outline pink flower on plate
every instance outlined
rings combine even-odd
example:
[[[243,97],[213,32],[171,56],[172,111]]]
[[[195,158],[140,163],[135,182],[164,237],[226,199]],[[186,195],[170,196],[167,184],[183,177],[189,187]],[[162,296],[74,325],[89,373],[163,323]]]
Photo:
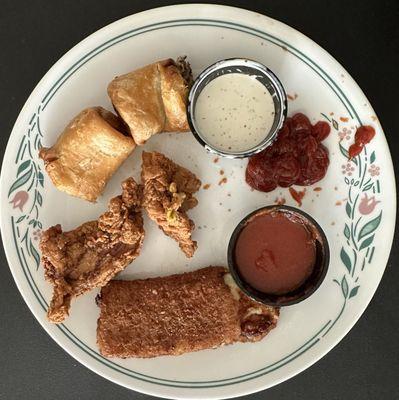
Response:
[[[377,176],[381,175],[380,174],[380,167],[375,165],[376,164],[372,164],[368,170],[368,171],[372,177]]]
[[[351,130],[345,127],[341,130],[343,131],[338,132],[338,134],[340,141],[345,140],[343,139],[350,140],[351,138]]]
[[[374,195],[370,198],[367,197],[369,196],[365,193],[363,198],[362,198],[358,208],[360,213],[363,215],[367,215],[373,212],[376,206],[381,201],[376,201]]]
[[[20,211],[23,211],[23,208],[29,198],[29,194],[25,191],[18,191],[10,202],[12,205],[13,203],[13,209],[18,208],[19,208]]]
[[[41,229],[37,229],[33,231],[33,239],[36,241],[40,239],[42,234],[42,233]]]
[[[342,173],[345,175],[351,176],[352,174],[355,170],[354,166],[351,163],[347,163],[342,165]]]

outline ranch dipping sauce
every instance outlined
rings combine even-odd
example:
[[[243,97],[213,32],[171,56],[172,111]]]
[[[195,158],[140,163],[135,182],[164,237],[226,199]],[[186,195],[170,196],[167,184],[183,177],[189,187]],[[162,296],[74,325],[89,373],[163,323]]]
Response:
[[[273,99],[267,88],[253,76],[239,73],[228,73],[214,79],[205,86],[198,97],[195,109],[195,118],[200,134],[206,142],[215,148],[227,152],[241,152],[251,149],[261,143],[268,135],[273,125],[275,114],[275,108]]]

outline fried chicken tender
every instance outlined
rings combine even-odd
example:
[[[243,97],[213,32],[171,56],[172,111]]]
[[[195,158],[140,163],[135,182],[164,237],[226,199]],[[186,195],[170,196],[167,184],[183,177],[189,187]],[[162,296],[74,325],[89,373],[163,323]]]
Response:
[[[198,202],[193,195],[201,187],[201,181],[190,171],[176,164],[161,153],[155,152],[143,152],[142,157],[142,168],[141,175],[144,186],[144,197],[143,204],[147,211],[150,218],[155,221],[165,234],[178,242],[181,249],[187,257],[192,257],[197,247],[197,243],[192,240],[191,236],[195,226],[194,222],[188,217],[186,211],[196,206]]]
[[[59,224],[48,229],[42,235],[40,246],[45,273],[45,277],[53,286],[53,295],[47,315],[50,322],[61,323],[69,314],[71,299],[95,288],[103,286],[119,272],[121,271],[139,255],[144,237],[143,221],[141,213],[142,195],[142,186],[137,184],[131,177],[122,183],[122,194],[112,199],[109,204],[108,211],[101,215],[98,220],[86,222],[72,231],[64,232]]]

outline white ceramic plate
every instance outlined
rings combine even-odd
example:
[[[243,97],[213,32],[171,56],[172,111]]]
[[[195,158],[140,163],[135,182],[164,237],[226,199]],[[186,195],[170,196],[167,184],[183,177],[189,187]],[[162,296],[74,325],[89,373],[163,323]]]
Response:
[[[336,345],[360,317],[375,292],[384,270],[392,242],[395,220],[395,183],[390,153],[381,127],[367,99],[345,70],[319,46],[292,28],[264,16],[239,9],[208,5],[185,5],[156,9],[128,17],[103,28],[73,48],[47,73],[32,93],[20,114],[10,137],[3,163],[1,178],[1,230],[9,264],[21,294],[38,320],[53,339],[81,363],[106,378],[134,390],[169,398],[225,398],[246,394],[270,387],[291,377],[313,364]],[[129,175],[138,176],[142,148],[138,148],[111,180],[99,202],[94,205],[57,191],[50,182],[37,155],[40,144],[51,145],[68,121],[85,106],[100,105],[112,109],[106,94],[107,83],[115,76],[160,59],[187,55],[196,73],[217,60],[230,57],[247,57],[264,63],[278,75],[290,96],[289,114],[302,110],[314,120],[329,120],[333,130],[326,142],[330,152],[331,163],[326,178],[314,186],[322,187],[322,191],[307,190],[302,208],[316,218],[327,234],[331,249],[331,263],[327,277],[318,291],[306,301],[282,310],[278,326],[261,342],[254,344],[238,344],[181,356],[142,360],[105,359],[98,354],[95,336],[98,311],[94,301],[95,291],[73,302],[71,316],[59,326],[47,323],[45,313],[51,294],[51,286],[45,282],[39,260],[38,240],[41,230],[59,222],[67,230],[96,217],[104,210],[109,199],[120,191],[120,182]],[[245,160],[220,160],[217,164],[189,134],[165,134],[151,139],[144,149],[162,151],[179,163],[192,169],[211,188],[199,192],[199,206],[190,213],[198,227],[194,235],[200,246],[193,259],[188,261],[172,240],[166,237],[149,221],[145,220],[147,235],[141,256],[121,274],[125,278],[141,278],[186,271],[210,265],[226,265],[226,247],[231,232],[241,218],[255,208],[272,203],[282,195],[290,205],[296,205],[286,190],[277,190],[269,194],[251,191],[244,181]],[[371,124],[377,129],[376,137],[354,162],[348,163],[344,153],[353,139],[355,127],[361,124]],[[221,168],[228,182],[219,186]]]

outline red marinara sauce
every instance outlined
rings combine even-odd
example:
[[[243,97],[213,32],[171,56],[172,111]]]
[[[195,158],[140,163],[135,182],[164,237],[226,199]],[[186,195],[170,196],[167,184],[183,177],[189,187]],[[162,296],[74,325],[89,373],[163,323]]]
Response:
[[[304,186],[312,185],[322,179],[326,174],[329,164],[329,159],[328,150],[321,142],[326,139],[330,132],[330,125],[326,122],[320,121],[313,125],[305,115],[301,113],[297,113],[290,118],[287,118],[274,143],[263,151],[251,157],[249,160],[246,171],[246,180],[249,185],[257,190],[268,192],[274,190],[277,186],[288,187],[294,184]]]
[[[374,138],[375,134],[375,129],[370,126],[366,125],[364,126],[360,126],[357,130],[355,134],[355,143],[350,146],[348,151],[349,157],[350,160],[360,154],[366,144],[370,143],[370,141]]]
[[[235,261],[238,269],[243,279],[254,288],[264,293],[278,295],[288,293],[298,288],[309,278],[313,271],[316,259],[316,246],[315,239],[310,230],[304,223],[288,213],[276,211],[259,213],[251,218],[241,232],[237,240],[235,248]]]

